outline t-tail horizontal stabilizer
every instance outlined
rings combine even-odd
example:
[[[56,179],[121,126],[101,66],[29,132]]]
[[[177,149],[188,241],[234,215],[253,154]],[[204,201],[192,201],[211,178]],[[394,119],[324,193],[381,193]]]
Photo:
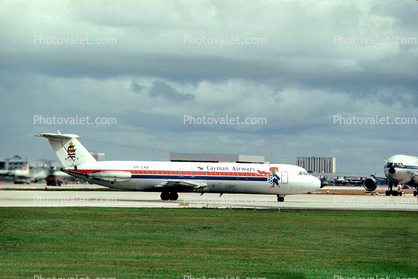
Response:
[[[39,137],[43,137],[48,139],[51,145],[56,153],[64,168],[66,168],[83,164],[93,163],[97,162],[91,154],[87,150],[77,139],[80,136],[72,134],[62,134],[58,132],[58,134],[50,133],[44,133],[36,136]]]

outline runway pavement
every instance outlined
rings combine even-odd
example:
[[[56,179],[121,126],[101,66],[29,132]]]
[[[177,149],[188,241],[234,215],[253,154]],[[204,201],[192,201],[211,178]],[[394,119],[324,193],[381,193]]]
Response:
[[[103,187],[91,185],[71,185],[59,187],[49,187],[45,190],[45,184],[18,185],[3,185],[0,188],[0,207],[77,206],[112,207],[165,208],[243,208],[276,209],[323,209],[346,210],[375,210],[418,211],[418,200],[411,193],[400,197],[389,197],[382,195],[364,195],[364,191],[357,187],[360,194],[354,195],[326,193],[319,194],[317,193],[286,196],[284,202],[277,202],[275,195],[268,195],[226,194],[222,195],[207,193],[203,195],[196,193],[179,193],[178,201],[160,201],[160,193],[150,192],[106,191],[97,191]],[[87,192],[85,188],[90,188]],[[329,187],[332,191],[333,187]]]

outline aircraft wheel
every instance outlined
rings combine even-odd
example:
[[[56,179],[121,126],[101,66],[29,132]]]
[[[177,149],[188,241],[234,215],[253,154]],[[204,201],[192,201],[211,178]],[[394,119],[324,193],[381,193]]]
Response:
[[[168,192],[162,192],[160,196],[161,198],[161,200],[169,200],[170,196],[170,193]]]
[[[386,191],[385,194],[386,196],[390,196],[391,195],[391,191]]]
[[[415,196],[417,196],[417,191],[414,191],[413,194]]]
[[[177,192],[170,192],[169,197],[170,200],[177,200],[178,198],[179,197]]]
[[[402,193],[396,191],[392,191],[392,195],[395,196],[397,196]]]
[[[284,202],[284,197],[282,197],[278,196],[277,199],[278,202]]]

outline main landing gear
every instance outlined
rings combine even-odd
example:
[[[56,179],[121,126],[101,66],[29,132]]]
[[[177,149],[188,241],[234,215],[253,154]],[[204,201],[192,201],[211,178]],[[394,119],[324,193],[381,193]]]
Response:
[[[160,196],[161,198],[161,200],[177,200],[178,198],[179,197],[177,192],[162,192]]]
[[[385,192],[386,196],[402,196],[402,192],[395,191],[391,190],[389,190]]]
[[[277,201],[280,202],[284,202],[284,196],[277,195]]]
[[[398,191],[392,190],[393,184],[391,181],[389,184],[389,191],[388,189],[385,193],[386,196],[402,196],[402,192]]]

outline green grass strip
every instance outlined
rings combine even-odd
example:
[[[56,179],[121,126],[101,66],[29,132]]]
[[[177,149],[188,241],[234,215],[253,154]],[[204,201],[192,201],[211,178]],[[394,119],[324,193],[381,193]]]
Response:
[[[353,278],[411,278],[418,277],[417,253],[418,249],[418,212],[358,211],[294,210],[166,209],[67,207],[59,208],[0,208],[0,278],[83,278],[180,278],[184,279],[233,278]]]

